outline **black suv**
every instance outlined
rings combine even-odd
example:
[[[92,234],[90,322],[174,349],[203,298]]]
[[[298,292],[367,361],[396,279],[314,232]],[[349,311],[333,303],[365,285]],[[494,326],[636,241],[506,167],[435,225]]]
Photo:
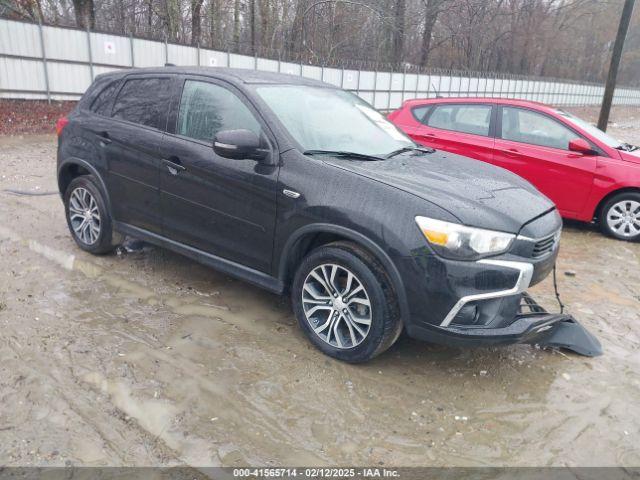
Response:
[[[307,337],[326,354],[350,362],[366,361],[390,347],[402,332],[428,341],[467,345],[532,342],[565,318],[542,311],[523,291],[548,276],[557,255],[562,220],[553,204],[527,182],[505,170],[456,155],[418,147],[373,108],[353,94],[323,83],[294,76],[246,70],[168,67],[125,71],[98,76],[69,117],[59,120],[58,180],[72,237],[83,250],[100,255],[110,251],[122,235],[132,236],[177,252],[276,293],[290,292],[294,312]],[[522,313],[523,297],[531,311]]]

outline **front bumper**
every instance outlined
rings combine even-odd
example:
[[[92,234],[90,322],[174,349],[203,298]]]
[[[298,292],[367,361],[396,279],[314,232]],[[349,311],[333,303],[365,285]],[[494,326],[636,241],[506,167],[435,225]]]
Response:
[[[568,349],[585,356],[597,356],[602,354],[602,349],[598,340],[570,315],[564,314],[552,314],[547,312],[531,298],[528,294],[524,293],[521,297],[522,301],[519,312],[508,325],[496,328],[478,327],[432,326],[423,326],[414,324],[407,326],[407,333],[412,337],[431,342],[463,347],[474,346],[510,344],[519,343],[535,344],[545,347],[555,347]]]
[[[432,342],[461,346],[524,343],[537,343],[556,344],[586,354],[601,351],[599,344],[572,316],[548,313],[526,294],[527,289],[547,278],[552,271],[557,257],[561,219],[554,211],[527,224],[516,238],[509,253],[472,262],[446,259],[427,249],[415,250],[411,256],[401,257],[397,262],[403,278],[409,313],[405,318],[405,329],[410,336]],[[561,345],[560,337],[566,341]]]

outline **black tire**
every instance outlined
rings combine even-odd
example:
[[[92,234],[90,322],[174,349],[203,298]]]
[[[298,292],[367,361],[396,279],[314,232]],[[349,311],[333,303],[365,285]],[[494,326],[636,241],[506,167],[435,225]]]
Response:
[[[640,229],[636,233],[635,228],[640,228],[640,193],[636,192],[623,192],[613,196],[604,203],[601,209],[598,221],[601,231],[607,235],[621,240],[632,241],[636,241],[640,240]],[[633,215],[629,216],[629,220],[633,225],[625,225],[622,220],[626,212],[621,213],[618,215],[621,219],[620,226],[616,231],[608,222],[609,215],[616,212],[615,208],[622,203],[626,203],[625,207],[635,205],[631,213],[639,215],[636,220]]]
[[[112,226],[112,222],[103,194],[94,177],[90,175],[84,175],[75,178],[71,181],[64,195],[65,215],[70,232],[77,245],[83,250],[93,254],[99,255],[111,252],[115,247],[114,240],[117,236],[113,231]],[[71,198],[76,189],[79,193],[83,189],[87,191],[95,201],[99,215],[99,219],[96,223],[99,229],[97,236],[94,241],[87,241],[80,236],[74,229],[73,222],[71,218]]]
[[[397,299],[385,270],[378,260],[367,251],[354,244],[347,242],[335,242],[316,249],[303,259],[295,275],[291,291],[292,304],[295,315],[301,328],[311,342],[324,353],[334,358],[351,363],[365,362],[387,350],[398,338],[402,330],[402,324]],[[328,343],[314,331],[304,311],[302,299],[305,282],[312,271],[318,267],[327,264],[335,264],[352,272],[364,288],[371,304],[370,312],[371,320],[369,331],[361,342],[353,347],[339,348]]]

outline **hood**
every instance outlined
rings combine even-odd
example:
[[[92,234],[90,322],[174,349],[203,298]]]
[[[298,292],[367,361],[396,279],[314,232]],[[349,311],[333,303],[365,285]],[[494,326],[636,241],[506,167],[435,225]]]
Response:
[[[631,162],[640,164],[640,149],[638,149],[631,152],[620,150],[618,150],[618,151],[620,155],[623,160]]]
[[[415,195],[448,211],[465,225],[514,233],[518,232],[524,224],[555,208],[554,204],[525,180],[506,170],[480,161],[461,156],[440,151],[434,153],[420,155],[408,154],[400,155],[384,161],[363,161],[340,158],[326,157],[324,161],[333,166],[370,178]]]

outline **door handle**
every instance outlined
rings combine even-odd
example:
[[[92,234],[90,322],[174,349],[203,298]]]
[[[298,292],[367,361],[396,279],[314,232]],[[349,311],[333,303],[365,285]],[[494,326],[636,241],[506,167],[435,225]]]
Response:
[[[170,157],[172,158],[163,160],[164,165],[166,166],[170,174],[174,175],[178,175],[181,171],[185,171],[186,169],[181,163],[178,157]]]
[[[105,131],[101,131],[103,132],[99,132],[98,135],[100,138],[100,142],[104,145],[109,144],[113,141],[110,138],[109,133]]]

